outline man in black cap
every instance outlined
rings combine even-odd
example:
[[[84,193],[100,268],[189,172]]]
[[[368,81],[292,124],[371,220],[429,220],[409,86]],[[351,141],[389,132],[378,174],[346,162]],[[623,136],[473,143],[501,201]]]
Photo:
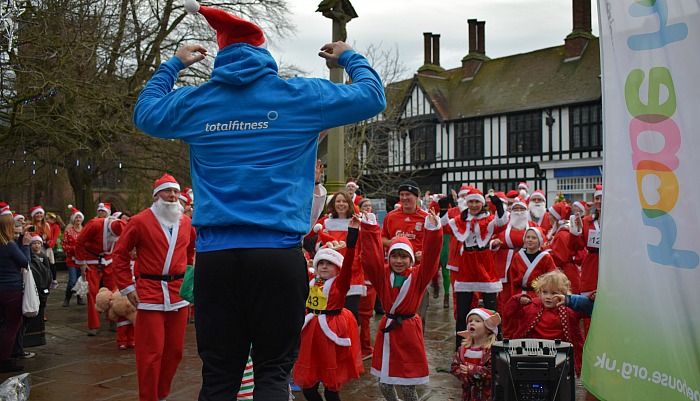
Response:
[[[416,260],[416,263],[420,263],[422,253],[424,230],[423,226],[427,213],[418,206],[418,202],[421,196],[421,192],[416,182],[412,180],[405,180],[398,186],[398,191],[401,207],[388,213],[384,220],[382,231],[382,237],[383,245],[387,248],[389,247],[393,238],[398,237],[405,237],[411,242]],[[425,318],[428,305],[428,296],[424,295],[417,313],[423,321],[423,327],[425,331]]]

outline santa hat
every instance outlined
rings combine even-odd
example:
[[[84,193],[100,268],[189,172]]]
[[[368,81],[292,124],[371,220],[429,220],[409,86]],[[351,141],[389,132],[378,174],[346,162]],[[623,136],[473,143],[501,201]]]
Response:
[[[496,312],[492,310],[484,308],[473,308],[468,314],[466,318],[467,324],[469,320],[469,316],[475,314],[482,318],[484,322],[485,327],[490,330],[493,334],[498,335],[498,327],[501,323],[501,319],[500,315]],[[456,333],[464,337],[468,336],[468,331],[466,330]]]
[[[123,213],[118,211],[116,212],[114,212],[111,216],[112,218],[119,219],[122,215]]]
[[[191,204],[191,199],[189,195],[185,192],[181,192],[179,195],[179,200],[184,201],[186,206],[190,206]]]
[[[320,248],[322,245],[331,243],[333,241],[338,241],[337,239],[328,234],[323,231],[323,227],[320,223],[316,223],[313,228],[313,231],[318,234],[317,248]]]
[[[185,187],[184,187],[181,192],[185,194],[186,194],[189,199],[189,201],[188,205],[191,205],[193,202],[194,197],[193,195],[193,191],[191,188]]]
[[[579,208],[582,212],[582,213],[586,211],[586,205],[580,201],[577,201],[572,204],[572,209],[574,206]]]
[[[352,180],[348,180],[345,186],[346,188],[352,186],[356,188],[359,188],[359,185],[357,183]]]
[[[475,188],[471,188],[468,193],[466,197],[466,201],[474,200],[481,201],[479,202],[486,204],[485,199],[481,190]]]
[[[411,258],[411,265],[415,264],[415,258],[412,245],[409,240],[405,237],[397,237],[392,240],[390,245],[388,254],[390,255],[392,251],[399,249],[403,250],[409,253]]]
[[[160,178],[155,181],[154,185],[153,196],[155,196],[160,191],[165,189],[174,188],[180,191],[180,184],[176,181],[174,177],[166,173]]]
[[[339,270],[342,267],[344,258],[338,251],[328,248],[323,248],[318,250],[315,255],[313,261],[313,268],[316,269],[318,264],[321,260],[326,260],[337,266],[338,266]]]
[[[43,238],[41,236],[37,235],[32,235],[31,237],[30,244],[37,241],[43,244]]]
[[[520,192],[517,190],[510,190],[510,191],[506,193],[506,197],[508,200],[512,200],[517,198],[520,196]]]
[[[474,188],[470,185],[462,185],[458,193],[458,196],[461,196],[469,193],[470,190]]]
[[[571,214],[571,208],[565,201],[556,203],[548,209],[551,215],[558,221],[567,220]]]
[[[603,194],[603,189],[602,184],[597,184],[595,187],[594,197],[599,195],[602,196]]]
[[[542,228],[538,226],[531,226],[533,227],[528,227],[525,232],[523,238],[524,241],[525,237],[529,231],[533,231],[537,236],[539,240],[540,248],[541,249],[544,244],[545,233],[544,232]]]
[[[40,213],[45,214],[45,210],[40,206],[35,206],[30,209],[30,216],[33,218],[35,214]]]
[[[0,215],[13,215],[12,210],[11,212],[10,207],[7,203],[3,202],[0,202]]]
[[[16,223],[19,219],[25,219],[25,216],[21,215],[22,214],[17,214],[13,213],[13,218]]]
[[[520,182],[518,185],[518,189],[525,189],[526,191],[529,190],[529,187],[527,183],[525,182]]]
[[[119,219],[114,219],[110,218],[109,220],[108,227],[109,232],[113,235],[117,237],[119,237],[123,231],[124,228],[127,223],[123,220]]]
[[[546,202],[546,197],[543,191],[539,189],[537,190],[536,190],[530,195],[529,200],[533,200],[535,198],[540,198],[544,201]]]
[[[504,192],[503,191],[500,191],[495,193],[495,194],[504,204],[508,200]]]
[[[241,43],[246,43],[255,46],[266,48],[267,44],[262,30],[256,25],[251,22],[242,19],[222,10],[210,7],[202,6],[195,0],[186,0],[184,5],[186,10],[191,14],[201,13],[208,22],[211,27],[216,30],[219,49],[222,49],[232,44]]]
[[[511,206],[511,209],[517,205],[519,205],[527,209],[527,204],[525,200],[521,197],[517,196],[519,197],[516,197]]]
[[[97,211],[104,211],[109,215],[111,215],[111,204],[106,202],[101,202],[103,203],[99,203],[98,206]]]
[[[71,207],[71,214],[70,219],[71,223],[74,222],[75,218],[79,216],[83,218],[84,221],[84,216],[82,212],[80,212],[77,208],[73,207]]]

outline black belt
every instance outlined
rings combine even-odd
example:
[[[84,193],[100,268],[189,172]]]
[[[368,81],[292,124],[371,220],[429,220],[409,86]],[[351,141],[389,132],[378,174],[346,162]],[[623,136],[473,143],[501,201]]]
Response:
[[[593,254],[599,254],[599,249],[592,249],[594,250],[588,249],[588,253]]]
[[[315,315],[323,315],[332,316],[339,315],[342,311],[342,309],[328,310],[319,310],[315,309],[307,308],[308,313],[312,313]]]
[[[530,286],[526,286],[521,289],[524,291],[530,291],[535,292],[535,288],[534,288]]]
[[[389,319],[393,319],[392,323],[388,326],[385,328],[381,329],[382,332],[386,334],[387,333],[399,326],[404,320],[407,320],[415,317],[415,314],[408,314],[404,315],[398,314],[385,314],[385,316]]]
[[[158,275],[140,274],[139,277],[141,279],[145,279],[163,281],[169,282],[184,278],[185,274],[186,273],[179,273],[181,274],[165,275]]]
[[[465,246],[464,249],[465,250],[468,252],[478,251],[482,251],[488,249],[488,247],[470,246],[469,247]]]

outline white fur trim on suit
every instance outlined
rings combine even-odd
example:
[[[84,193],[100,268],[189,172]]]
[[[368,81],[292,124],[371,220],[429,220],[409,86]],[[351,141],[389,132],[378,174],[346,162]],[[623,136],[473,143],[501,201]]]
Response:
[[[493,293],[497,293],[503,290],[503,286],[500,280],[495,282],[463,282],[455,281],[454,286],[454,292],[474,292]]]

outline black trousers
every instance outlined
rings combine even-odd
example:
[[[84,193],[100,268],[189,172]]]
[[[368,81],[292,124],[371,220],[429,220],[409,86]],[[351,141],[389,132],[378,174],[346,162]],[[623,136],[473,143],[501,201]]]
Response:
[[[235,249],[210,252],[198,252],[194,283],[195,312],[198,353],[203,363],[202,372],[202,385],[199,396],[200,401],[236,399],[251,344],[255,384],[254,399],[288,401],[290,373],[298,354],[300,335],[305,313],[305,303],[308,296],[308,278],[306,264],[301,247],[286,249]]]

